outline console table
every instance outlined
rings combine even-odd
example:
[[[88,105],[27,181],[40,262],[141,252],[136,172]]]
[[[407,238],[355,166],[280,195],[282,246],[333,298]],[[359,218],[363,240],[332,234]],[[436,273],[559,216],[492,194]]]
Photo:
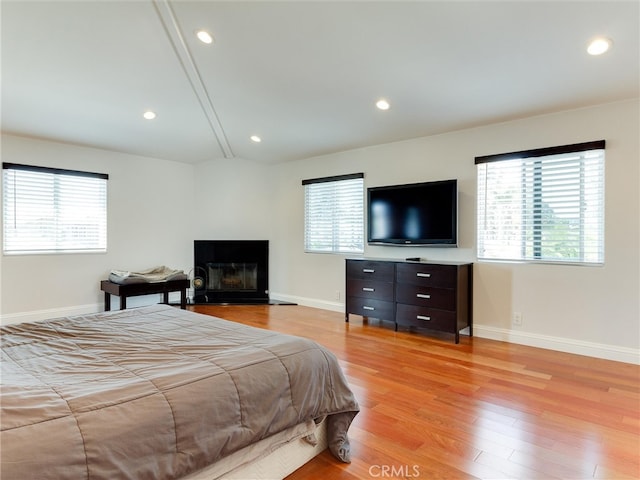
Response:
[[[345,322],[349,322],[349,313],[394,322],[396,331],[401,326],[418,327],[455,334],[455,343],[459,343],[459,331],[468,327],[470,337],[472,333],[472,264],[464,262],[419,262],[409,261],[359,258],[346,260],[346,287]]]
[[[126,303],[127,297],[162,293],[163,297],[164,303],[169,303],[169,292],[180,291],[181,297],[180,305],[182,309],[186,309],[186,291],[190,284],[189,279],[182,279],[180,280],[174,280],[159,282],[151,282],[124,284],[120,284],[105,280],[101,281],[101,290],[104,291],[104,302],[106,311],[111,310],[111,295],[115,295],[120,297],[120,309],[126,309]]]

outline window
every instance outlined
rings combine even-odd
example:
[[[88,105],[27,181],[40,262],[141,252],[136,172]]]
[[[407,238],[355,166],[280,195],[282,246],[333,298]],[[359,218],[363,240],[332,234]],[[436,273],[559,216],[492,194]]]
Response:
[[[301,183],[305,186],[305,214],[304,247],[306,252],[327,253],[364,253],[364,185],[362,172],[356,174],[305,180]]]
[[[3,163],[3,253],[10,254],[64,252],[106,252],[107,230],[107,175],[85,172]]]
[[[476,157],[477,173],[477,236],[478,258],[483,259],[598,264],[604,263],[604,152],[605,140],[594,142],[480,157]]]

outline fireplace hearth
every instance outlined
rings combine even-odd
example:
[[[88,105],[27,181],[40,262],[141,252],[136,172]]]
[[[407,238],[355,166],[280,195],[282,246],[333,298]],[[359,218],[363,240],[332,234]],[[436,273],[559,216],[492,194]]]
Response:
[[[268,267],[269,245],[267,240],[195,240],[194,245],[194,303],[269,303],[268,278]]]

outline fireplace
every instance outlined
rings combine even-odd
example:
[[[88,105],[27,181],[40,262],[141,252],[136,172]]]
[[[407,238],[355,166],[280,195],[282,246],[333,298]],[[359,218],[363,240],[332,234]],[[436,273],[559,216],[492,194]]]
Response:
[[[195,303],[269,303],[268,282],[268,266],[269,246],[267,240],[195,240],[194,245],[194,277],[193,282]]]

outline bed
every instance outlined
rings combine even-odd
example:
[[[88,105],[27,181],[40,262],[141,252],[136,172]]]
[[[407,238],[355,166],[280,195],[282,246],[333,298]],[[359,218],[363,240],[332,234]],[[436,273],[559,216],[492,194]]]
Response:
[[[239,466],[252,465],[283,445],[306,444],[313,453],[324,444],[317,439],[326,434],[326,444],[338,461],[350,462],[350,449],[347,431],[359,408],[334,354],[311,340],[252,327],[164,305],[154,306],[12,325],[2,326],[1,439],[1,479],[6,480],[31,478],[46,479],[140,479],[227,478]]]

